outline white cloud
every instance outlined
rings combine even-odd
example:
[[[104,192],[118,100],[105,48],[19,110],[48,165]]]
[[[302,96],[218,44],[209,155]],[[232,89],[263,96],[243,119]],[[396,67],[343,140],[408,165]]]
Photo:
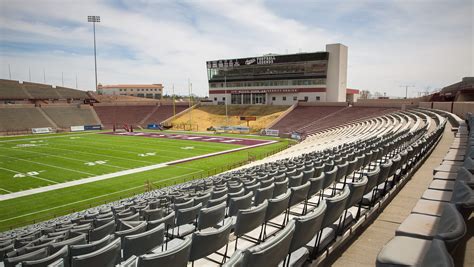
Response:
[[[254,1],[126,1],[121,4],[109,1],[61,1],[57,0],[27,1],[4,0],[0,4],[0,40],[13,45],[24,44],[42,49],[16,49],[10,47],[0,50],[0,76],[8,79],[8,63],[12,68],[13,79],[27,80],[30,66],[33,81],[43,82],[43,69],[47,70],[47,82],[61,85],[61,71],[67,79],[64,85],[74,87],[77,72],[80,88],[92,89],[94,84],[91,25],[85,21],[87,15],[100,15],[102,20],[97,26],[97,38],[99,81],[106,84],[123,83],[153,83],[162,82],[169,90],[174,83],[178,93],[187,93],[187,78],[192,80],[194,91],[203,96],[207,91],[206,60],[251,56],[271,52],[275,53],[323,50],[326,43],[340,42],[349,46],[349,87],[385,91],[390,95],[403,95],[405,90],[398,86],[405,83],[415,84],[418,91],[428,86],[440,87],[459,80],[463,76],[473,75],[472,3],[469,9],[469,1],[437,1],[433,3],[425,1],[404,1],[390,2],[388,8],[372,8],[374,1],[337,2],[333,7],[327,6],[327,14],[323,17],[332,23],[330,28],[323,23],[313,25],[310,11],[302,8],[300,16],[283,16],[271,9],[272,2]],[[343,26],[343,22],[353,18],[358,11],[369,14],[375,19],[349,32]],[[319,5],[312,2],[288,1],[288,5]]]

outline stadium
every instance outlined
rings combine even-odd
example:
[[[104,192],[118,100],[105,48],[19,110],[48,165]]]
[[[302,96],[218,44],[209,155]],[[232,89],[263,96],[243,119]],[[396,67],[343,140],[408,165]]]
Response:
[[[168,83],[137,83],[131,74],[129,85],[120,81],[102,85],[97,80],[97,61],[94,88],[81,89],[16,79],[0,79],[0,267],[23,266],[289,266],[472,266],[474,257],[474,97],[474,77],[464,77],[459,81],[418,97],[362,97],[364,88],[348,87],[348,74],[353,69],[348,46],[337,43],[325,45],[326,51],[277,54],[229,54],[225,60],[216,48],[215,55],[199,62],[186,62],[199,66],[206,85],[206,96],[166,94]]]

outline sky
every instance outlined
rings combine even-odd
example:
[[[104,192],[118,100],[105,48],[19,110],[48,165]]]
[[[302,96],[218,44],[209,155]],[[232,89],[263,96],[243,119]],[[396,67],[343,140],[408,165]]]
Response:
[[[474,75],[474,0],[403,0],[399,1],[369,0],[232,0],[196,0],[192,1],[150,0],[0,0],[0,78],[19,80],[36,82],[76,88],[84,90],[94,90],[93,24],[87,22],[87,15],[100,15],[102,21],[96,24],[98,82],[104,84],[143,83],[162,83],[168,95],[174,86],[176,94],[188,94],[188,79],[192,84],[193,93],[202,96],[208,93],[206,61],[225,58],[251,57],[271,53],[281,54],[304,52],[325,51],[325,44],[340,43],[349,46],[348,71],[348,87],[375,92],[385,93],[389,96],[405,96],[405,88],[401,85],[410,85],[409,96],[417,96],[419,92],[432,91]]]

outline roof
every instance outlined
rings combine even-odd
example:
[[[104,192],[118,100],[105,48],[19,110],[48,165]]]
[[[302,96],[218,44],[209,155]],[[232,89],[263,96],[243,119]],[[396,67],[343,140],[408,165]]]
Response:
[[[160,84],[118,84],[116,85],[99,85],[99,88],[104,89],[123,88],[155,88],[162,89],[164,85]]]

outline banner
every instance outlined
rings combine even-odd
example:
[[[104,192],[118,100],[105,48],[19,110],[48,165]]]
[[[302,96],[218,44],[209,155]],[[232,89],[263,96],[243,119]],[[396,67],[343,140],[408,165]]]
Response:
[[[102,126],[100,125],[85,125],[84,128],[84,130],[101,130],[102,128]]]
[[[84,126],[72,126],[70,127],[71,131],[71,132],[82,131],[84,131]]]
[[[271,129],[263,129],[262,131],[262,135],[271,136],[279,136],[279,130]]]
[[[291,138],[297,140],[301,140],[301,134],[297,132],[293,132],[292,134],[291,132]]]
[[[32,132],[33,134],[37,134],[52,133],[53,131],[51,127],[47,127],[43,128],[32,128]]]
[[[215,130],[220,131],[234,131],[245,132],[249,132],[250,130],[250,128],[249,127],[241,126],[219,126],[221,127],[216,127]]]
[[[148,124],[147,127],[147,129],[162,130],[163,130],[163,126],[162,128],[161,124]]]

